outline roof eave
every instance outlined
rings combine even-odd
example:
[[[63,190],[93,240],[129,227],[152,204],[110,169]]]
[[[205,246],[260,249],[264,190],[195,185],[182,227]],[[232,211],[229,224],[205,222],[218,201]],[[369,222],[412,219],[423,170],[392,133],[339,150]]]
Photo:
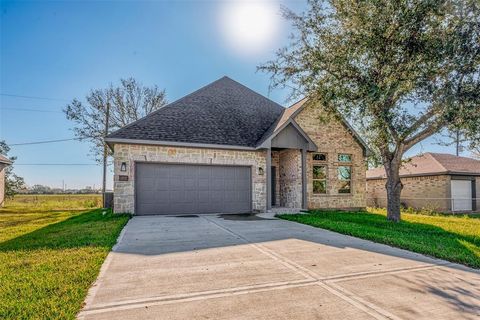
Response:
[[[104,139],[108,146],[113,150],[113,146],[116,144],[128,144],[145,145],[168,146],[184,147],[199,148],[216,149],[237,150],[255,151],[258,148],[253,147],[233,145],[208,144],[202,143],[195,143],[172,141],[146,140],[135,139],[113,138],[108,138],[108,137]]]

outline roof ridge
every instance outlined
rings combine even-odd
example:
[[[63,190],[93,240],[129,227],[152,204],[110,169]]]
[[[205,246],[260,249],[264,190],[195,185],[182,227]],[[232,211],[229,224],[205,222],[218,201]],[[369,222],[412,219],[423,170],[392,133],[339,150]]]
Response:
[[[299,103],[303,100],[308,99],[308,97],[306,96],[303,97],[297,100],[296,101],[286,108],[287,109],[291,108],[295,105]]]
[[[264,96],[264,95],[257,92],[241,83],[227,76],[223,76],[223,77],[212,83],[214,83],[225,78],[245,88],[256,95],[268,100],[269,101],[282,108],[282,109],[286,109],[285,107],[274,101],[268,97]]]
[[[423,153],[429,155],[438,165],[446,171],[448,171],[448,170],[433,154],[435,153],[429,152],[425,152],[427,153]]]

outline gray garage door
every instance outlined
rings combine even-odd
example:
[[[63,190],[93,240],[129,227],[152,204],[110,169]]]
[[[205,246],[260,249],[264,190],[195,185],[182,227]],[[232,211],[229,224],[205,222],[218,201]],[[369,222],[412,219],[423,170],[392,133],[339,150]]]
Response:
[[[243,213],[251,211],[251,167],[233,166],[168,164],[148,163],[136,163],[136,170],[135,186],[136,194],[136,215],[166,214],[189,214],[212,213]]]

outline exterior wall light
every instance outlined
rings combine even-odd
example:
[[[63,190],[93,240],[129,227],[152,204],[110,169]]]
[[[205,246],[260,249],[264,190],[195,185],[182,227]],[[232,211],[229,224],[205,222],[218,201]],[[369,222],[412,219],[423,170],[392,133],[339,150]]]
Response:
[[[264,175],[264,169],[261,167],[259,167],[258,170],[259,175]]]
[[[126,162],[122,162],[121,164],[120,171],[125,172],[126,172],[127,168],[126,167]]]

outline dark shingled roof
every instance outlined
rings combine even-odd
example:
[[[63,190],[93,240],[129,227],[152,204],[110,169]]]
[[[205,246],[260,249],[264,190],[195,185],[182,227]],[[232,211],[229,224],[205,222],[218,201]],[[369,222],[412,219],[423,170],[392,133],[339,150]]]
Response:
[[[280,116],[284,110],[283,107],[233,80],[228,77],[224,77],[160,109],[143,118],[108,135],[106,139],[128,139],[177,142],[255,147],[264,134]]]

